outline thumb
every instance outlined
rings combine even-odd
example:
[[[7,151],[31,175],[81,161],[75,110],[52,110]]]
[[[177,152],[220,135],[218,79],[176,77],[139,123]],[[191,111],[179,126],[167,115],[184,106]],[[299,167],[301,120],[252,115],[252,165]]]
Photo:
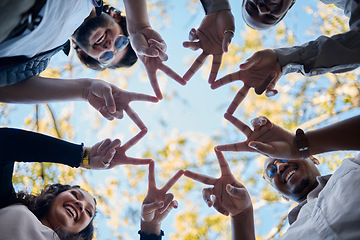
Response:
[[[274,149],[271,145],[256,141],[252,141],[250,142],[249,142],[248,146],[253,149],[264,155],[268,156],[272,156],[274,153]]]
[[[114,96],[113,96],[111,87],[110,87],[106,89],[103,94],[103,97],[105,101],[105,104],[107,108],[110,113],[115,113],[116,109],[116,105],[115,103]]]
[[[249,69],[259,62],[261,58],[261,55],[257,53],[254,54],[243,63],[239,66],[241,70],[245,70]]]

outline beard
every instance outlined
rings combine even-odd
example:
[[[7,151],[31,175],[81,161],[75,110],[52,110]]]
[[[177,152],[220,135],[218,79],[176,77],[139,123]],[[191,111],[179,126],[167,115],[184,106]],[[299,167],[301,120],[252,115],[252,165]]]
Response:
[[[111,17],[107,14],[103,14],[99,17],[90,17],[84,20],[84,21],[74,33],[73,36],[76,40],[76,42],[79,46],[81,48],[85,50],[87,50],[90,46],[90,38],[92,33],[99,28],[105,28],[114,24],[115,23],[116,24],[112,17]]]

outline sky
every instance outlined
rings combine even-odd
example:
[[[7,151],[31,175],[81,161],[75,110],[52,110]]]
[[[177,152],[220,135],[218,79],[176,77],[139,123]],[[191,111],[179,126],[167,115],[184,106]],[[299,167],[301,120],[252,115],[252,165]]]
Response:
[[[226,125],[223,115],[234,95],[230,85],[216,90],[211,90],[207,81],[208,74],[207,67],[211,60],[209,56],[204,68],[196,73],[186,86],[182,86],[160,73],[158,75],[160,87],[169,99],[165,99],[156,104],[152,103],[137,102],[131,103],[131,107],[138,113],[150,132],[136,146],[128,151],[128,156],[139,156],[145,146],[162,146],[167,139],[178,135],[193,136],[193,148],[202,143],[208,137],[216,136],[218,130],[223,129]],[[193,51],[182,46],[182,42],[187,40],[190,29],[199,25],[204,15],[200,2],[189,11],[187,1],[170,0],[165,1],[168,19],[162,19],[156,11],[149,11],[152,26],[159,32],[167,44],[167,53],[169,58],[166,64],[182,76],[201,51]],[[124,142],[132,137],[134,124],[125,115],[124,119],[111,122],[99,117],[97,112],[90,107],[87,103],[78,101],[73,103],[51,103],[53,107],[59,115],[65,111],[75,111],[70,121],[75,130],[73,142],[77,143],[84,142],[88,147],[105,138],[119,138]],[[153,91],[145,74],[143,65],[138,61],[131,69],[122,71],[111,71],[105,76],[77,65],[73,75],[68,77],[108,78],[117,81],[126,78],[126,90],[153,95]],[[313,38],[305,33],[313,24],[311,14],[305,11],[306,6],[315,7],[318,1],[308,0],[303,0],[296,2],[284,21],[292,31],[296,32],[300,42],[305,43]],[[257,230],[261,234],[266,234],[278,219],[277,213],[283,211],[289,207],[291,203],[281,203],[265,209],[258,215],[263,217],[263,222]],[[232,42],[241,46],[243,40],[240,33],[244,31],[245,26],[240,14],[241,4],[240,0],[231,0],[232,12],[235,18],[236,32]],[[23,121],[32,111],[33,105],[22,106],[16,105],[10,105],[15,111],[11,118],[10,127],[24,127]],[[102,224],[103,219],[100,215],[97,221],[98,239],[112,239],[108,229]],[[95,183],[99,181],[105,182],[104,177],[104,172],[94,172],[87,172],[89,180]],[[51,60],[51,66],[60,66],[68,60],[62,54],[58,54]],[[173,218],[172,214],[163,224],[163,228],[166,234],[171,234],[173,226]],[[137,231],[138,227],[136,226],[128,232],[131,239],[138,239]],[[118,169],[106,174],[110,176],[119,175],[122,171]],[[228,74],[229,68],[220,70],[218,77]],[[238,134],[234,137],[238,141],[245,141],[244,135]],[[123,4],[116,2],[115,6],[123,11]],[[274,40],[267,38],[265,44],[271,45]],[[204,209],[205,213],[215,213],[212,209]],[[76,63],[76,56],[73,55],[69,57]],[[353,115],[359,114],[359,110],[348,114]],[[255,168],[256,163],[252,163],[248,166]],[[278,84],[285,84],[283,78]],[[239,62],[232,70],[238,69]],[[197,200],[202,201],[199,194]],[[140,207],[140,202],[135,204]],[[185,207],[180,205],[180,210]],[[225,53],[224,58],[228,57]],[[135,73],[131,73],[135,69]],[[238,110],[235,114],[239,114]]]

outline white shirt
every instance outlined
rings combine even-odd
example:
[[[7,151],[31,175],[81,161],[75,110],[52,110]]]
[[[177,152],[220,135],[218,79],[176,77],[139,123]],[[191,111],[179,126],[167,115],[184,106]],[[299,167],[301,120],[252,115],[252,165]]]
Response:
[[[15,204],[4,208],[0,209],[0,240],[59,240],[58,236],[53,230],[46,226],[41,223],[37,218],[26,206],[19,204]]]
[[[93,8],[92,1],[88,0],[47,0],[42,10],[44,13],[43,18],[39,26],[29,33],[21,35],[17,37],[4,42],[0,46],[0,57],[7,57],[24,55],[28,57],[32,57],[38,54],[55,48],[65,43],[73,33],[83,22],[86,17],[88,17]]]
[[[360,184],[360,154],[354,159],[345,159],[337,170],[331,175],[316,177],[319,184],[313,191],[308,194],[307,199],[294,208],[289,214],[290,227],[280,239],[323,240],[360,240],[360,192],[359,188]]]

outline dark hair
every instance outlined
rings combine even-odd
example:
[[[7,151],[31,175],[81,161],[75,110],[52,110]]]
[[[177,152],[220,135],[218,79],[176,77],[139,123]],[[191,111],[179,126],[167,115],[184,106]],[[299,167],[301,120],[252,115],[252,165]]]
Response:
[[[73,189],[78,189],[81,187],[76,185],[75,186],[65,185],[57,183],[57,184],[46,185],[44,189],[37,195],[27,193],[22,191],[16,194],[13,203],[20,203],[28,207],[28,208],[40,221],[48,211],[51,204],[54,199],[61,193],[68,190]],[[93,239],[94,231],[93,222],[93,218],[86,228],[80,232],[76,234],[72,234],[63,232],[57,228],[55,231],[61,240],[89,240]]]
[[[138,58],[130,43],[128,45],[127,50],[125,54],[119,62],[109,67],[103,67],[98,60],[91,57],[82,50],[76,42],[72,39],[73,46],[75,50],[78,57],[83,64],[89,68],[94,69],[92,70],[102,71],[108,68],[114,69],[119,68],[126,67],[130,67],[135,64]],[[121,15],[121,11],[115,8],[108,5],[104,5],[103,10],[103,12],[109,15],[110,15],[111,12],[116,12],[120,17],[120,21],[116,23],[121,27],[123,31],[125,36],[129,36],[127,29],[126,18],[126,17]],[[78,33],[77,32],[76,30],[74,34]]]

